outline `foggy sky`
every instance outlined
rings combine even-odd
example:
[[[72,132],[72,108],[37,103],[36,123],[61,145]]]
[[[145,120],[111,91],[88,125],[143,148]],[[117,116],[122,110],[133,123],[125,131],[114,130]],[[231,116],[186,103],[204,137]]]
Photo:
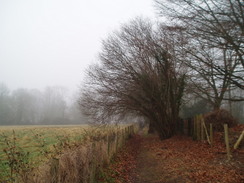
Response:
[[[98,52],[100,51],[101,44],[101,40],[106,38],[111,32],[119,28],[120,25],[127,22],[137,16],[141,16],[154,18],[155,11],[153,5],[153,0],[0,0],[0,82],[4,82],[11,90],[22,87],[25,88],[34,88],[41,89],[47,86],[60,85],[68,88],[73,91],[77,89],[83,78],[84,71],[88,64],[96,61]]]

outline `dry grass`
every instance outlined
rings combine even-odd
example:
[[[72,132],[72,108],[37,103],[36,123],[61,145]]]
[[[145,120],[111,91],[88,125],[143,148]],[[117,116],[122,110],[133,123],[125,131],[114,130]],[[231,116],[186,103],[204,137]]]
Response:
[[[0,130],[1,139],[0,144],[0,159],[2,160],[0,164],[0,182],[3,181],[10,182],[17,179],[20,182],[47,182],[50,180],[54,179],[59,182],[74,182],[82,180],[85,182],[94,177],[97,168],[103,166],[104,163],[108,163],[111,157],[123,143],[125,138],[129,135],[129,130],[125,130],[126,126],[95,126],[82,125],[78,126],[32,126],[10,127],[1,127]],[[19,156],[20,153],[24,156]]]

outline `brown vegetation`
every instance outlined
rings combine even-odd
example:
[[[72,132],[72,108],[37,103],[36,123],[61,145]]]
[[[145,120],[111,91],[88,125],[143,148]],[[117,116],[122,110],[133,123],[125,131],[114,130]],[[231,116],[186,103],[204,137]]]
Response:
[[[205,122],[209,125],[211,122],[213,125],[213,129],[216,131],[223,132],[223,126],[224,124],[228,124],[228,127],[233,127],[238,124],[237,123],[236,119],[226,110],[224,109],[221,109],[208,113],[205,115],[204,116]]]
[[[133,126],[129,126],[121,129],[117,131],[111,131],[106,134],[102,133],[98,134],[98,137],[96,134],[92,134],[87,138],[87,142],[72,149],[68,149],[58,156],[52,159],[46,164],[42,166],[35,170],[35,172],[30,175],[28,182],[41,183],[78,183],[80,182],[85,183],[94,182],[96,174],[99,173],[104,166],[109,164],[111,159],[118,150],[124,145],[126,141],[134,132]]]
[[[232,159],[228,162],[226,157],[224,141],[217,133],[214,138],[214,144],[212,148],[207,143],[203,143],[198,141],[194,141],[190,138],[185,136],[175,136],[166,140],[160,141],[158,137],[154,136],[141,137],[137,136],[128,143],[125,150],[121,151],[118,156],[114,159],[114,163],[106,169],[104,177],[113,177],[113,179],[101,179],[98,183],[173,183],[177,182],[186,183],[207,183],[211,182],[232,183],[239,183],[244,181],[243,167],[244,163],[243,149],[232,153]]]

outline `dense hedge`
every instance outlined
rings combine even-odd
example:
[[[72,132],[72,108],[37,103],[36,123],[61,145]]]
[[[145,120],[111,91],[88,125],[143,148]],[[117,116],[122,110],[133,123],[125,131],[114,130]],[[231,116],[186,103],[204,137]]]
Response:
[[[233,126],[237,125],[237,121],[227,110],[223,109],[219,109],[212,112],[210,112],[204,115],[205,122],[209,125],[211,122],[213,125],[213,129],[216,131],[223,131],[223,124],[228,124],[228,127],[235,127]]]

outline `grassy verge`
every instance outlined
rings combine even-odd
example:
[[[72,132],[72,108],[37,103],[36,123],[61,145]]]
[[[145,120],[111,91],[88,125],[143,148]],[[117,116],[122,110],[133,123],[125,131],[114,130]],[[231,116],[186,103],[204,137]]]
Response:
[[[66,150],[74,148],[86,142],[94,140],[97,138],[104,136],[104,134],[109,133],[123,127],[113,126],[95,126],[82,125],[78,126],[34,126],[12,127],[1,127],[0,130],[0,182],[13,182],[22,179],[23,183],[27,177],[29,172],[46,162],[50,159],[55,158],[62,154]]]

